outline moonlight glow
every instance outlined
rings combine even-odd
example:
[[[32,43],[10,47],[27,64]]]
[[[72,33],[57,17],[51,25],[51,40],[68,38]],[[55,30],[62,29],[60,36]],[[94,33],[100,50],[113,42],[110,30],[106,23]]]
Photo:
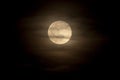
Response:
[[[63,21],[56,21],[54,22],[50,25],[50,26],[48,30],[48,34],[49,38],[53,43],[58,44],[63,44],[67,43],[70,39],[72,35],[72,31],[69,24]]]

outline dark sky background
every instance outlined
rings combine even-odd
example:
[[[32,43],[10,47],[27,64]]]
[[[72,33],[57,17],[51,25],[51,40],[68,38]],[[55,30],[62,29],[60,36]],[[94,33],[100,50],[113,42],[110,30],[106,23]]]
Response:
[[[94,78],[94,76],[102,77],[107,76],[105,75],[109,73],[112,71],[108,68],[112,65],[112,58],[111,60],[112,50],[112,43],[110,43],[110,39],[112,35],[111,31],[112,29],[111,25],[110,24],[110,4],[107,4],[109,3],[103,1],[93,0],[73,1],[66,0],[66,2],[70,2],[74,4],[72,5],[77,5],[79,6],[79,4],[85,5],[88,11],[88,13],[82,13],[88,17],[89,17],[93,19],[97,23],[93,24],[97,27],[94,27],[96,31],[107,37],[109,40],[103,44],[97,52],[96,52],[97,54],[92,60],[89,64],[79,64],[75,70],[66,72],[55,72],[45,71],[43,70],[44,66],[38,62],[37,56],[31,54],[31,55],[28,54],[22,44],[20,36],[20,31],[18,27],[18,22],[23,18],[27,16],[32,16],[39,8],[40,12],[44,11],[43,6],[47,5],[48,4],[52,2],[49,0],[38,1],[36,0],[15,0],[17,1],[12,1],[8,4],[5,5],[7,6],[6,11],[7,22],[6,24],[9,31],[7,33],[9,36],[6,38],[9,40],[7,44],[10,44],[7,46],[9,55],[11,56],[9,61],[8,59],[8,61],[10,65],[9,69],[16,75],[14,76],[18,76],[22,75],[32,77],[32,76],[36,76],[40,78],[44,78],[43,75],[44,75],[46,79],[49,75],[50,77],[61,76],[68,77],[75,76],[72,78],[79,78],[79,79],[84,76],[86,76],[84,77],[90,76]],[[77,7],[78,11],[79,9],[79,7]],[[78,52],[75,53],[79,53],[79,50]],[[61,1],[65,2],[62,0],[61,0]],[[79,18],[81,16],[77,17]],[[54,0],[52,0],[53,1],[54,3]],[[76,14],[78,15],[80,14]],[[56,0],[55,1],[57,2]]]

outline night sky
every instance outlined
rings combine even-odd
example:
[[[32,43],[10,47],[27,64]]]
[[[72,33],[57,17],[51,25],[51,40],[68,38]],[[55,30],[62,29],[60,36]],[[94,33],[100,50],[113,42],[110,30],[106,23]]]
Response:
[[[17,1],[12,1],[8,4],[6,4],[7,8],[6,9],[6,14],[5,14],[7,18],[6,22],[6,29],[8,29],[8,32],[6,33],[8,37],[6,38],[10,41],[7,42],[7,53],[9,53],[10,57],[8,61],[10,71],[14,73],[16,77],[17,76],[30,76],[28,77],[36,76],[40,78],[47,78],[48,76],[52,77],[59,76],[69,77],[73,76],[73,79],[79,78],[80,80],[84,75],[86,79],[89,75],[90,76],[94,78],[94,76],[103,77],[110,72],[109,68],[112,63],[111,62],[112,49],[111,36],[111,30],[112,28],[110,24],[110,13],[109,15],[110,9],[109,5],[108,3],[106,7],[106,2],[102,1],[92,0],[85,0],[81,1],[73,0],[45,0],[41,1],[35,0],[15,0]],[[73,37],[73,41],[75,39],[78,43],[74,48],[69,46],[71,48],[68,48],[64,46],[60,47],[56,47],[56,46],[51,47],[52,44],[47,45],[47,44],[44,40],[43,42],[40,38],[39,48],[35,49],[33,48],[37,48],[35,46],[31,47],[32,43],[31,42],[32,40],[33,44],[37,44],[37,42],[32,38],[26,38],[26,34],[28,34],[27,36],[31,37],[32,33],[28,32],[24,32],[29,29],[27,27],[23,28],[25,25],[24,20],[29,18],[30,16],[31,22],[28,21],[27,25],[35,24],[35,21],[40,21],[38,20],[39,16],[41,18],[40,20],[42,25],[46,24],[48,20],[51,22],[58,19],[64,20],[71,24],[69,25],[77,25],[77,27],[75,27],[76,33],[74,33],[75,37]],[[78,37],[80,37],[80,25],[79,21],[83,20],[82,21],[82,25],[85,25],[81,28],[83,29],[83,33],[82,35],[90,39],[95,37],[95,39],[100,39],[101,40],[97,46],[97,49],[93,44],[97,44],[96,40],[89,43],[87,44],[92,44],[92,46],[87,45],[83,47],[92,48],[91,52],[88,50],[84,53],[89,53],[85,55],[91,58],[86,62],[82,62],[78,61],[77,63],[72,65],[73,67],[67,70],[68,71],[62,70],[58,71],[46,70],[46,68],[49,68],[51,64],[41,55],[38,56],[36,53],[39,52],[39,54],[44,54],[52,53],[51,51],[56,52],[54,51],[58,51],[58,52],[62,50],[68,53],[75,54],[80,54],[82,49],[79,41],[82,40]],[[45,28],[43,25],[41,28],[35,27],[32,26],[29,30],[33,30],[39,29],[40,31],[43,35],[40,34],[40,37],[45,37],[47,36],[43,33]],[[55,7],[51,9],[49,7]],[[54,19],[50,21],[50,18]],[[90,54],[94,54],[92,55],[87,55]],[[80,60],[82,59],[78,59],[76,60]],[[74,22],[74,24],[71,23]],[[68,9],[67,7],[68,4]],[[45,76],[47,77],[42,77]]]

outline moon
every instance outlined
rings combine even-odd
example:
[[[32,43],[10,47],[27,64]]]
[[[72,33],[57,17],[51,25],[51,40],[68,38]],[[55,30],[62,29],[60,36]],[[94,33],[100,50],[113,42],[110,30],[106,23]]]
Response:
[[[53,22],[49,27],[48,30],[48,34],[50,41],[51,41],[56,44],[64,44],[68,42],[71,38],[72,34],[72,30],[70,26],[67,22],[63,21],[57,21]]]

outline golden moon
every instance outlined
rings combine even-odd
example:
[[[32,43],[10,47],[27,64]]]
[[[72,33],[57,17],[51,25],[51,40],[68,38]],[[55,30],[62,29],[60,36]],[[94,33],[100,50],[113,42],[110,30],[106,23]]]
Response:
[[[48,34],[50,41],[51,41],[56,44],[63,44],[67,43],[70,39],[72,35],[72,31],[70,25],[64,21],[56,21],[54,22],[50,25],[50,26],[48,30]]]

